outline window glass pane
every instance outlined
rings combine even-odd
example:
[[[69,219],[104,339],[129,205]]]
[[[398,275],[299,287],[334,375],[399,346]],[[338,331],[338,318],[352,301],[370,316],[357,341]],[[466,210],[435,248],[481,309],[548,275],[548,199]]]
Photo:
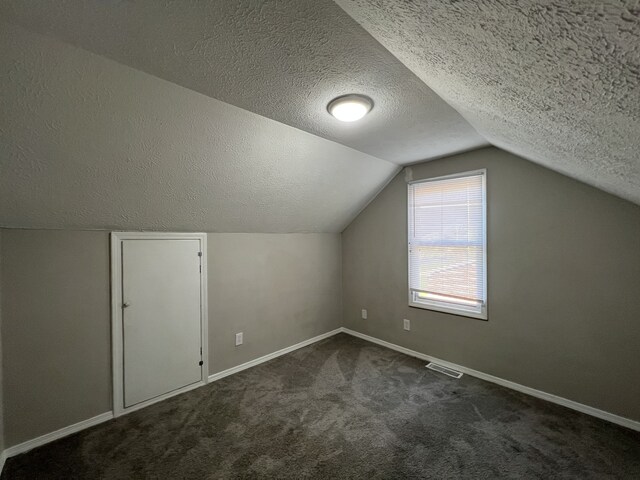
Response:
[[[447,178],[409,184],[409,284],[414,300],[419,302],[458,305],[462,308],[481,310],[486,302],[485,273],[485,191],[484,172]]]

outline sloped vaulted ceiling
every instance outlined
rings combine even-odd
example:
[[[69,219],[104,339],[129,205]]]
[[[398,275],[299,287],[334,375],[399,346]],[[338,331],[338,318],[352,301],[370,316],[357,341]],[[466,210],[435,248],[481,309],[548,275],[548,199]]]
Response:
[[[0,56],[2,60],[0,106],[0,227],[179,230],[225,232],[339,232],[399,167],[393,164],[208,97],[61,42],[0,22]]]
[[[486,138],[495,145],[634,202],[640,204],[640,2],[636,0],[560,0],[544,1],[522,0],[336,0],[343,8],[428,85],[457,110]]]
[[[340,231],[402,164],[450,154],[488,144],[467,122],[331,0],[292,0],[286,1],[222,0],[202,1],[5,0],[0,3],[0,56],[0,143],[0,226],[62,228],[164,229],[261,232]],[[325,107],[332,97],[353,91],[370,95],[376,104],[372,112],[357,124],[343,124],[330,116]]]
[[[0,6],[0,81],[0,226],[19,227],[199,230],[237,232],[338,232],[402,165],[492,144],[640,204],[640,5],[637,0],[567,1],[497,0],[389,0],[187,1],[3,0]],[[372,112],[357,124],[342,125],[325,112],[329,99],[351,91],[370,95],[376,104]]]
[[[455,111],[331,0],[222,0],[190,1],[4,0],[0,5],[0,15],[30,30],[50,36],[214,98],[351,147],[374,156],[397,163],[414,162],[486,145],[486,141]],[[356,92],[370,96],[376,105],[370,115],[356,124],[344,124],[327,115],[326,106],[333,97]]]

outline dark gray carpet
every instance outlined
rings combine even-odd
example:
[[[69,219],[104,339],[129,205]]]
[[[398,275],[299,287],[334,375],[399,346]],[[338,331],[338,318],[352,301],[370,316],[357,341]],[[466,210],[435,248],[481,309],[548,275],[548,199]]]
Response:
[[[456,380],[426,369],[423,361],[342,334],[267,363],[8,460],[2,479],[86,478],[123,479],[310,478],[552,479],[640,479],[640,434],[468,376]]]

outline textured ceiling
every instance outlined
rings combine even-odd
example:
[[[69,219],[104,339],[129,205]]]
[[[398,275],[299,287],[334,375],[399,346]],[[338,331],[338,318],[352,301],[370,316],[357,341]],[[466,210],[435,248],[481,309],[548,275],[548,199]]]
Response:
[[[0,39],[0,226],[19,227],[190,230],[237,232],[339,232],[399,167],[380,158],[404,164],[475,148],[486,143],[475,129],[493,144],[640,204],[640,1],[429,0],[337,0],[344,11],[330,0],[146,2],[89,0],[49,1],[0,0]],[[377,104],[363,122],[342,125],[326,113],[326,104],[332,97],[349,92],[367,93]]]
[[[491,143],[558,171],[640,204],[640,2],[636,0],[562,0],[552,1],[512,0],[441,0],[419,1],[391,0],[336,0],[343,8],[428,85],[457,110]]]
[[[479,147],[488,144],[465,120],[331,0],[257,1],[253,0],[179,1],[152,1],[54,0],[5,0],[0,5],[0,13],[9,21],[64,41],[212,97],[381,158],[399,163],[409,163]],[[326,104],[336,96],[354,91],[374,98],[375,108],[363,121],[353,124],[340,123],[327,113]]]
[[[61,42],[0,22],[0,220],[0,227],[137,229],[241,232],[339,232],[397,170],[396,165],[211,98]]]

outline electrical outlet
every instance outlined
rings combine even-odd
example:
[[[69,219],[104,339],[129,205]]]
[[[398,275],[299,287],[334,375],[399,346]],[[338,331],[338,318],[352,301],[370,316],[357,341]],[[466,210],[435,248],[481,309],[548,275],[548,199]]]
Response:
[[[410,321],[409,319],[405,319],[403,320],[404,330],[410,331]]]
[[[367,319],[368,317],[368,313],[366,309],[362,309],[361,314],[361,318],[363,319]]]
[[[235,345],[238,346],[243,344],[243,332],[239,332],[241,333],[236,333],[235,338]]]

